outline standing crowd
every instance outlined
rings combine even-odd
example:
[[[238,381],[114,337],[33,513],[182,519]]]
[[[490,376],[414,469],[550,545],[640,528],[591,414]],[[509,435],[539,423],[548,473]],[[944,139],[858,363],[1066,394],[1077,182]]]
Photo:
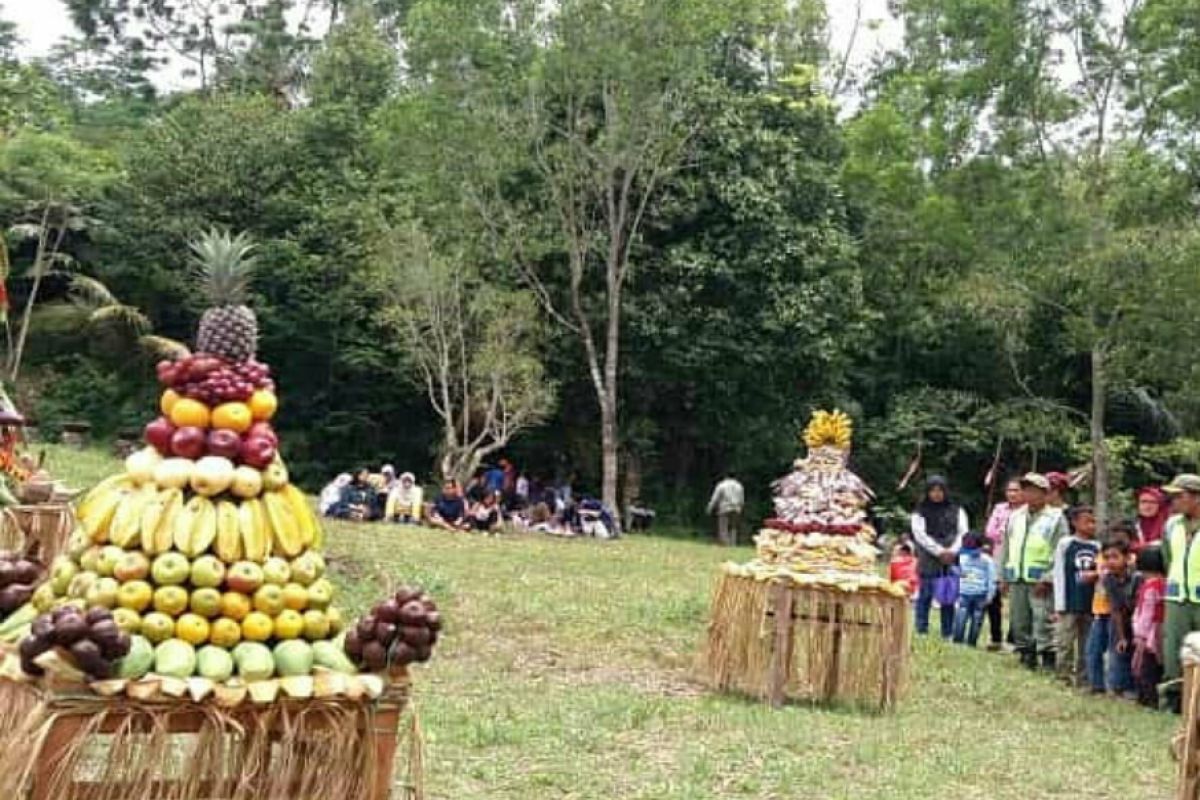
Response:
[[[425,491],[410,471],[397,476],[394,467],[385,464],[377,474],[366,468],[339,475],[321,491],[319,506],[323,516],[360,522],[383,521],[411,525],[422,525],[442,530],[496,534],[506,529],[569,536],[583,535],[606,539],[615,537],[619,533],[616,517],[599,500],[575,494],[570,479],[554,483],[529,478],[505,458],[496,464],[478,470],[464,488],[455,478],[444,481],[438,494],[427,502]]]
[[[987,623],[990,651],[1004,651],[1003,604],[1009,605],[1008,642],[1025,668],[1052,673],[1079,691],[1109,695],[1154,708],[1179,709],[1182,671],[1180,653],[1186,634],[1200,629],[1200,547],[1195,544],[1200,524],[1200,476],[1183,474],[1164,487],[1146,487],[1137,492],[1137,516],[1131,520],[1118,520],[1099,530],[1094,509],[1086,505],[1069,506],[1070,483],[1063,473],[1029,473],[1006,484],[1005,501],[994,508],[982,533],[971,530],[966,511],[952,500],[945,478],[931,477],[911,518],[910,535],[893,548],[890,578],[908,583],[915,598],[916,632],[928,635],[935,605],[942,638],[975,648]]]

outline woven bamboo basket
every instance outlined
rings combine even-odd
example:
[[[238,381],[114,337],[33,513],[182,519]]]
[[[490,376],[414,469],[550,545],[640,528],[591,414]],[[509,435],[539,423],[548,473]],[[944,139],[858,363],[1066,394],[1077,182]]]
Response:
[[[3,509],[0,527],[0,548],[27,553],[38,558],[47,565],[66,551],[70,536],[75,526],[74,512],[69,504],[46,503],[34,505],[20,505]]]

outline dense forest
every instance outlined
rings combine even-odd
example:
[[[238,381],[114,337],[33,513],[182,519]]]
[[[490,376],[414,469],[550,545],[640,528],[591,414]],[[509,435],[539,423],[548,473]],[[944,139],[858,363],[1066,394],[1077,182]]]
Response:
[[[250,235],[258,258],[251,294],[262,323],[260,348],[285,387],[282,420],[294,472],[312,486],[353,464],[390,462],[431,479],[507,455],[536,475],[577,474],[580,487],[617,501],[639,499],[667,518],[695,519],[721,470],[736,470],[759,503],[800,449],[799,432],[813,408],[839,406],[857,419],[855,465],[892,509],[909,504],[901,477],[943,471],[979,511],[988,473],[1091,467],[1095,498],[1118,511],[1130,505],[1126,489],[1200,463],[1200,362],[1194,331],[1199,318],[1200,22],[1192,0],[894,0],[898,45],[863,56],[874,22],[858,14],[850,40],[833,47],[822,0],[233,0],[229,1],[68,0],[76,32],[44,59],[21,59],[14,26],[0,22],[0,222],[7,235],[7,384],[44,433],[86,419],[101,438],[141,424],[154,395],[153,365],[172,340],[189,340],[203,302],[189,271],[189,242],[213,226]],[[163,73],[181,76],[187,91],[164,91]]]

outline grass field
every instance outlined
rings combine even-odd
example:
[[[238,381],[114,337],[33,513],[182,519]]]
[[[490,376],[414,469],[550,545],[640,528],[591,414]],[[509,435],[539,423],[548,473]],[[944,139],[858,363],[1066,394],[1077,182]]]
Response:
[[[326,532],[343,606],[356,614],[394,582],[420,582],[438,597],[448,621],[448,633],[430,665],[417,671],[418,702],[427,739],[427,779],[431,798],[462,800],[474,798],[779,798],[1047,800],[1058,798],[1160,799],[1170,796],[1173,773],[1167,750],[1176,719],[1107,700],[1080,697],[1015,667],[1011,658],[920,641],[915,644],[913,690],[898,712],[886,717],[797,706],[774,712],[760,704],[707,693],[690,678],[716,568],[725,558],[748,556],[693,542],[636,537],[609,544],[526,538],[484,539],[389,526],[336,524]],[[106,457],[51,450],[51,467],[81,484],[112,467]]]

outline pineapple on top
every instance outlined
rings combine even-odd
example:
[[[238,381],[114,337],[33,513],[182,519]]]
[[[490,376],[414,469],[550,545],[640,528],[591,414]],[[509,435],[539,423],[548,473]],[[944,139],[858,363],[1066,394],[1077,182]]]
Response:
[[[235,363],[250,361],[257,352],[258,326],[256,315],[246,304],[249,280],[257,261],[254,244],[245,232],[235,235],[211,228],[190,243],[194,272],[198,285],[209,305],[201,317],[196,338],[197,351],[218,356]]]

